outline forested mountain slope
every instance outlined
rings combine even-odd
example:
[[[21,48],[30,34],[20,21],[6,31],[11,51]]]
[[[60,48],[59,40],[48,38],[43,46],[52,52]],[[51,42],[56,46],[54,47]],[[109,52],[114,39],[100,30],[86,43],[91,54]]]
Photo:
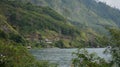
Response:
[[[80,34],[79,30],[76,29],[74,25],[70,24],[65,18],[50,8],[48,7],[37,6],[32,4],[28,2],[24,3],[20,1],[13,1],[7,0],[4,0],[0,1],[0,24],[1,22],[0,27],[1,25],[0,29],[8,34],[9,32],[12,33],[10,32],[15,32],[15,33],[20,35],[20,36],[24,37],[24,39],[29,41],[30,43],[30,40],[33,44],[33,42],[37,43],[35,42],[40,42],[42,40],[47,41],[45,40],[52,42],[54,42],[65,39],[68,41],[70,41],[72,39],[76,39],[76,36],[79,36]],[[69,44],[68,46],[70,46]]]
[[[39,61],[35,60],[35,58],[30,54],[26,48],[26,45],[28,45],[27,41],[26,43],[26,38],[20,33],[26,33],[18,30],[20,30],[20,29],[15,27],[15,26],[19,27],[18,26],[22,28],[24,26],[19,26],[19,24],[17,24],[17,22],[16,18],[18,19],[18,17],[14,17],[12,17],[17,15],[14,14],[16,14],[18,7],[20,8],[20,6],[13,6],[13,4],[17,4],[16,3],[15,1],[14,3],[7,0],[0,0],[0,67],[40,67],[49,66],[53,65],[48,63],[48,62],[43,61]],[[22,5],[20,2],[18,3]],[[20,20],[23,21],[25,20]],[[12,16],[10,15],[14,15]],[[10,19],[11,18],[13,19]]]
[[[71,21],[71,23],[75,25],[80,29],[89,28],[93,28],[91,29],[101,34],[108,35],[109,33],[107,29],[105,28],[108,27],[113,27],[117,28],[120,27],[120,11],[118,9],[112,8],[109,6],[101,2],[97,2],[94,0],[27,0],[30,1],[35,4],[45,6],[49,6],[64,16],[70,21]]]
[[[95,47],[99,46],[101,47],[109,45],[107,44],[109,40],[111,37],[110,31],[109,30],[110,28],[119,29],[119,16],[119,10],[112,8],[102,3],[98,3],[93,0],[89,1],[91,0],[86,1],[86,0],[61,0],[32,0],[32,2],[33,4],[30,3],[30,0],[22,0],[24,1],[18,0],[1,0],[0,3],[0,12],[1,26],[0,24],[1,31],[5,32],[6,34],[12,36],[7,38],[11,39],[16,42],[25,43],[27,42],[27,45],[30,45],[38,47],[38,46],[43,47],[58,47],[62,48],[69,47],[78,47],[82,46],[91,47]],[[114,11],[112,12],[118,13],[117,16],[115,13],[116,18],[111,19],[114,14],[110,11]],[[101,9],[105,8],[107,12]],[[95,5],[99,7],[98,8],[96,7],[95,6]],[[14,35],[12,34],[11,33],[11,32],[15,34]],[[110,9],[111,10],[109,11],[108,9]],[[101,7],[104,6],[106,7]],[[118,21],[113,21],[116,20]],[[1,25],[4,24],[6,25]]]

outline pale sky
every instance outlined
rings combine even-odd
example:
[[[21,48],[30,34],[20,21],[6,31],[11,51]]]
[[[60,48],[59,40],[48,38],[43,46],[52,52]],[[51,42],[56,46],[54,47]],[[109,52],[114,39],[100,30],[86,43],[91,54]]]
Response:
[[[109,6],[115,7],[120,9],[120,0],[100,0],[98,1],[106,2],[106,4],[111,5]]]

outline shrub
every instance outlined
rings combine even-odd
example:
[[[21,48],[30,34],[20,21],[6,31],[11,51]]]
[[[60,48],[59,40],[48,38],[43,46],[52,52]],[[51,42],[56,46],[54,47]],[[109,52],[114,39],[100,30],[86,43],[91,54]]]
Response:
[[[77,57],[73,59],[73,63],[74,67],[109,67],[112,65],[106,62],[105,61],[105,60],[99,57],[94,53],[89,54],[87,51],[88,50],[83,49],[85,50],[78,50],[78,52],[76,53],[72,53],[76,55],[74,56],[78,56]]]
[[[4,39],[8,38],[8,35],[4,32],[0,30],[0,38],[4,38]]]
[[[34,59],[34,58],[27,50],[24,46],[20,46],[19,44],[19,47],[16,43],[12,43],[6,44],[8,43],[4,41],[0,41],[0,67],[55,67],[55,66],[46,61],[38,61]]]

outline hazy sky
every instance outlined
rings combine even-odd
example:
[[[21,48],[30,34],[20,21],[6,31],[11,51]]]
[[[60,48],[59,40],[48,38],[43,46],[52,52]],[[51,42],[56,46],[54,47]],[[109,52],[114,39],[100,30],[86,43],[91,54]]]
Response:
[[[98,1],[106,2],[106,4],[111,5],[113,7],[119,8],[120,10],[120,0],[100,0]]]

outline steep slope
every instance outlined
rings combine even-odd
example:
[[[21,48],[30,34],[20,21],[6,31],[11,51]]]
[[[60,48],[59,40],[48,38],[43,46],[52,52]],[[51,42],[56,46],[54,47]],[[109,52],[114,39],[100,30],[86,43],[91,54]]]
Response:
[[[40,0],[41,4],[38,1],[37,3],[43,6],[40,6],[34,5],[29,2],[29,0],[27,1],[21,2],[21,0],[1,0],[0,5],[0,12],[1,20],[3,21],[7,21],[4,23],[8,26],[4,29],[3,30],[1,26],[2,31],[8,34],[9,36],[8,32],[5,32],[5,30],[9,31],[9,29],[12,31],[16,32],[17,35],[19,35],[19,36],[15,36],[10,34],[11,37],[7,37],[10,39],[11,39],[16,42],[21,43],[21,42],[26,43],[22,40],[24,40],[29,43],[26,44],[29,45],[39,47],[58,47],[62,48],[69,47],[78,47],[83,46],[90,47],[94,47],[101,46],[99,47],[107,46],[109,36],[103,36],[105,35],[109,35],[109,31],[107,27],[112,27],[117,28],[117,26],[110,18],[109,20],[104,18],[100,16],[92,10],[89,10],[87,6],[83,3],[85,1],[79,0],[74,0],[76,1],[71,0],[67,1],[68,0],[61,0],[57,1],[51,0],[52,1],[46,0]],[[54,7],[56,6],[56,8],[61,15],[52,9],[44,5],[51,5],[49,6]],[[32,1],[36,1],[38,0],[34,0]],[[92,3],[97,3],[95,2],[94,2]],[[76,26],[76,27],[74,26],[75,24]],[[62,9],[65,8],[64,10]],[[71,3],[72,1],[72,5]],[[61,7],[61,11],[60,9]],[[56,5],[57,4],[59,5]],[[79,28],[76,28],[77,27]]]
[[[27,33],[25,31],[24,32],[19,29],[22,28],[23,26],[22,27],[19,25],[21,23],[17,24],[18,17],[14,17],[17,12],[16,10],[18,7],[21,8],[20,6],[17,6],[18,5],[18,3],[14,2],[14,3],[7,0],[0,0],[0,67],[50,67],[48,66],[53,67],[57,67],[53,64],[49,63],[46,61],[39,61],[34,58],[29,52],[26,48],[26,47],[22,45],[27,45],[25,44],[26,42],[26,41],[23,36],[23,33]],[[24,14],[18,13],[24,17],[24,19],[27,19]],[[24,20],[19,17],[19,19],[25,23],[25,20]],[[19,2],[19,4],[19,5],[22,4],[20,5],[24,5]],[[24,10],[21,9],[23,12]],[[15,4],[16,4],[17,4],[16,6]],[[24,30],[24,28],[22,29]],[[19,28],[16,28],[17,27]]]
[[[25,40],[13,27],[7,23],[7,20],[4,16],[0,15],[0,39],[1,41],[5,39],[6,41],[7,43],[7,41],[11,42],[22,43],[24,46],[25,44]]]
[[[35,45],[37,43],[41,44],[39,42],[43,41],[47,41],[54,42],[61,40],[65,41],[64,43],[65,43],[67,39],[67,46],[64,47],[70,47],[69,43],[71,39],[75,39],[77,38],[75,37],[80,35],[80,32],[71,24],[62,16],[53,10],[51,8],[47,7],[36,6],[32,4],[27,2],[28,3],[23,3],[19,1],[2,0],[0,3],[0,16],[3,16],[7,19],[2,19],[1,17],[1,20],[5,21],[5,25],[6,23],[7,25],[5,29],[8,31],[9,31],[9,29],[13,31],[15,31],[20,35],[30,42],[34,43],[35,41]],[[3,23],[2,21],[0,26],[3,26],[2,23]],[[2,30],[3,27],[1,27]],[[3,30],[4,32],[6,31],[4,30]],[[55,46],[57,45],[52,45]],[[8,33],[7,31],[6,33]]]
[[[44,64],[48,65],[46,66],[51,66],[52,65],[47,62],[39,61],[35,60],[35,59],[28,51],[23,45],[27,45],[25,44],[25,40],[12,26],[7,22],[7,18],[1,14],[0,15],[0,66],[3,67],[28,67],[32,66],[33,67],[33,66],[38,67],[38,66],[42,67],[45,66]]]
[[[104,33],[104,35],[108,35],[109,33],[107,29],[105,28],[108,27],[116,27],[116,28],[120,27],[119,19],[120,15],[120,11],[116,9],[110,7],[103,3],[99,2],[99,3],[94,0],[31,0],[32,2],[33,3],[39,5],[45,6],[49,6],[64,16],[75,25],[81,29],[87,28],[91,28],[95,31],[103,35]]]

